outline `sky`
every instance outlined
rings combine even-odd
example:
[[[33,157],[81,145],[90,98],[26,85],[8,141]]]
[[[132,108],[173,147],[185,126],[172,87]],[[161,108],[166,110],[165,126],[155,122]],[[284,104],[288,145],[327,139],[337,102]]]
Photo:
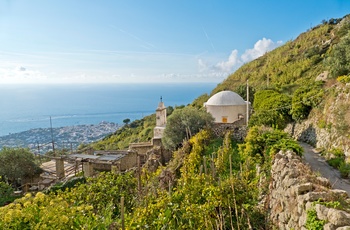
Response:
[[[287,42],[294,39],[301,33],[331,18],[340,18],[350,13],[350,0],[265,0],[171,0],[49,0],[0,0],[0,84],[41,84],[106,83],[183,82],[221,82],[242,65]]]

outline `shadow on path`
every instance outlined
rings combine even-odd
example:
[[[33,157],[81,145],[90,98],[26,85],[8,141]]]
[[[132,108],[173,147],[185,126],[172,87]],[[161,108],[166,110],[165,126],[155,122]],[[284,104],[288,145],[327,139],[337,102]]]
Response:
[[[347,179],[342,179],[340,175],[340,172],[329,165],[328,164],[323,157],[319,155],[311,145],[301,142],[298,143],[303,147],[304,151],[303,158],[302,157],[303,162],[310,166],[311,168],[314,172],[318,172],[321,176],[327,178],[330,182],[333,188],[336,189],[340,189],[346,191],[350,197],[350,181]]]

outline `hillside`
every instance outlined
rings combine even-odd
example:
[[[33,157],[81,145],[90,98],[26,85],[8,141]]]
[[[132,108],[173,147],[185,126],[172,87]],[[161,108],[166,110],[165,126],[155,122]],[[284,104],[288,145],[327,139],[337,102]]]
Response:
[[[299,121],[306,118],[310,112],[312,108],[321,107],[320,102],[325,98],[329,97],[327,89],[333,87],[339,74],[334,70],[339,63],[334,63],[334,59],[338,59],[337,54],[334,50],[338,43],[344,40],[350,27],[349,16],[346,16],[342,19],[332,19],[312,28],[308,31],[301,34],[294,40],[288,42],[272,51],[267,53],[259,58],[244,65],[232,74],[212,91],[210,95],[205,94],[200,96],[192,102],[192,106],[200,108],[203,104],[212,95],[222,90],[231,90],[236,92],[244,98],[246,97],[246,81],[249,80],[250,90],[250,101],[254,102],[254,96],[256,92],[264,90],[272,90],[277,93],[276,97],[284,96],[286,100],[276,104],[276,98],[271,98],[271,102],[276,105],[266,104],[267,98],[260,98],[260,101],[265,101],[265,104],[261,105],[252,103],[255,108],[256,117],[251,117],[254,123],[250,125],[262,124],[272,126],[276,126],[276,124],[282,128],[288,123],[294,121]],[[98,149],[107,148],[126,148],[129,142],[150,140],[151,136],[147,135],[154,126],[150,125],[153,122],[151,116],[139,121],[135,121],[133,125],[122,129],[102,141],[92,145]],[[260,113],[259,106],[264,110],[268,109],[278,111],[269,121],[261,121],[261,117],[270,117],[270,114]],[[326,76],[325,80],[326,84],[322,82],[315,84],[315,79],[322,74]],[[275,116],[282,116],[282,121],[276,120]],[[283,111],[279,111],[278,107],[288,107]],[[271,91],[266,93],[269,95]]]
[[[128,229],[321,229],[348,229],[350,225],[350,206],[348,197],[342,191],[332,190],[328,180],[311,171],[302,161],[302,148],[285,130],[298,139],[316,145],[340,171],[343,177],[350,177],[349,151],[350,121],[350,63],[350,18],[347,16],[342,19],[333,19],[326,21],[304,33],[295,39],[255,60],[244,65],[213,90],[211,95],[222,90],[233,90],[245,97],[246,80],[249,80],[252,101],[254,110],[249,123],[250,128],[244,141],[235,141],[231,132],[227,132],[224,137],[217,137],[209,126],[185,140],[173,154],[171,161],[157,168],[147,162],[138,177],[136,169],[126,173],[102,173],[94,178],[88,178],[86,182],[72,186],[63,192],[58,190],[46,193],[38,193],[34,196],[29,194],[0,209],[0,228],[6,229],[59,228],[121,229],[123,225]],[[147,141],[151,139],[156,115],[152,115],[126,125],[113,134],[89,146],[98,149],[125,149],[130,142]],[[210,95],[201,95],[191,105],[200,108]],[[185,134],[192,134],[188,127]],[[170,115],[172,108],[168,109]]]

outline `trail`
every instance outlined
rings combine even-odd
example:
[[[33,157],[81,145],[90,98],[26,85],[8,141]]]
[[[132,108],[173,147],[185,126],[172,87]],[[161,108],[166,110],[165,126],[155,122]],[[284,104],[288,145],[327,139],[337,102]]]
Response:
[[[319,172],[321,176],[327,178],[330,182],[333,188],[336,189],[340,189],[346,191],[350,197],[350,183],[348,179],[345,179],[341,178],[340,173],[339,171],[331,167],[325,160],[325,159],[318,154],[313,147],[308,144],[301,142],[298,143],[303,147],[304,151],[303,158],[303,162],[309,165],[314,172]]]

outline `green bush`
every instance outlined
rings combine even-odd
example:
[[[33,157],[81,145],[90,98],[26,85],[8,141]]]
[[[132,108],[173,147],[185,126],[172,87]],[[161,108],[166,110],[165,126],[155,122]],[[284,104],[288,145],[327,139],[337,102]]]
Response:
[[[327,163],[334,168],[339,169],[341,164],[344,163],[344,159],[341,157],[334,157],[336,158],[332,158],[328,160],[327,159]]]
[[[347,178],[349,177],[350,169],[350,164],[343,162],[342,162],[339,167],[339,170],[342,178]]]
[[[13,189],[8,183],[2,182],[0,180],[0,207],[4,205],[9,202],[12,202],[14,200],[13,193],[14,190]]]

